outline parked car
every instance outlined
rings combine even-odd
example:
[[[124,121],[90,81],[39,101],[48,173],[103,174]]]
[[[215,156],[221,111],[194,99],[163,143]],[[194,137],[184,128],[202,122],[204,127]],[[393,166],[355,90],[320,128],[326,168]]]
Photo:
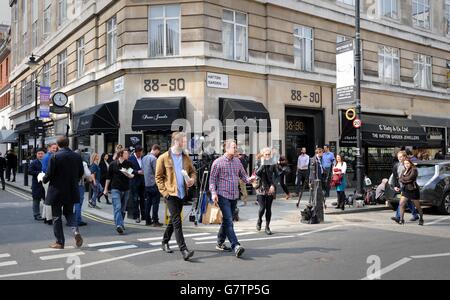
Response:
[[[442,214],[450,215],[450,160],[434,160],[432,161],[421,161],[416,163],[416,167],[418,168],[418,175],[417,182],[420,188],[421,199],[420,200],[422,206],[434,207]],[[396,210],[399,204],[399,198],[398,194],[392,197],[389,197],[389,203],[390,207]]]

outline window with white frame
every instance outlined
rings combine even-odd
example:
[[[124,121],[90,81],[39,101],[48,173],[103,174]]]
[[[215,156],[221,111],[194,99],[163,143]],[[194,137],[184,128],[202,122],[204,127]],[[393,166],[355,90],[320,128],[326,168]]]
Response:
[[[416,88],[425,89],[431,90],[432,86],[432,60],[431,56],[428,56],[420,54],[416,54],[414,57],[414,83]]]
[[[235,11],[229,10],[224,10],[223,13],[222,40],[223,50],[225,58],[228,59],[242,61],[247,61],[248,57],[248,25],[247,14]]]
[[[338,0],[336,1],[344,4],[349,5],[350,5],[354,6],[355,4],[355,0]]]
[[[151,6],[149,10],[149,53],[150,57],[175,56],[180,55],[180,25],[181,27],[180,16],[181,13],[179,5],[161,5],[157,6]]]
[[[106,52],[107,58],[106,56],[107,65],[110,65],[116,62],[117,58],[117,20],[115,15],[114,17],[113,17],[107,21],[107,54]]]
[[[43,67],[42,73],[41,86],[46,87],[51,87],[50,79],[51,69],[50,65],[51,66],[50,62],[47,62]]]
[[[36,48],[38,45],[38,5],[39,1],[37,0],[33,0],[32,5],[32,49]]]
[[[382,82],[387,84],[398,85],[400,84],[400,60],[399,49],[383,46],[379,50],[379,77]]]
[[[413,25],[419,27],[427,29],[430,29],[431,23],[431,11],[430,0],[413,0],[412,3],[412,11]]]
[[[51,31],[51,0],[45,0],[44,3],[43,22],[43,38],[45,39],[50,35]]]
[[[294,51],[295,65],[297,69],[304,71],[313,71],[314,65],[314,33],[312,28],[303,26],[297,26],[294,30]]]
[[[67,0],[58,0],[58,26],[60,26],[64,24],[67,19]]]
[[[59,54],[58,55],[57,83],[57,87],[60,88],[64,87],[67,83],[67,50],[65,50]]]
[[[394,19],[399,19],[399,7],[398,0],[380,0],[380,13],[382,17],[384,17]]]
[[[77,41],[77,72],[78,78],[82,77],[84,75],[85,63],[85,45],[84,36]]]
[[[450,37],[450,0],[446,0],[445,6],[446,22],[446,32]]]

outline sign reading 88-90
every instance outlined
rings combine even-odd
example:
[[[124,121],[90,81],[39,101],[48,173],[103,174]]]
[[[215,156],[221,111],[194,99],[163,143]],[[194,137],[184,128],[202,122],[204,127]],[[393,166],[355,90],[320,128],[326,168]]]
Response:
[[[159,92],[160,90],[169,89],[169,91],[173,92],[180,91],[184,91],[186,87],[185,79],[183,78],[174,78],[172,79],[171,79],[167,82],[163,82],[159,79],[148,79],[144,80],[144,90],[147,92]]]

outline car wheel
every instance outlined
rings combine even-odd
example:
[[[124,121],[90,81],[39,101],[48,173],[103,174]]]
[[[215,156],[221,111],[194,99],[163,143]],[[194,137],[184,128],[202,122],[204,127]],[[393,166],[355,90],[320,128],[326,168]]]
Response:
[[[393,210],[393,211],[397,211],[399,205],[400,204],[396,202],[388,201],[388,204],[389,208]]]
[[[446,193],[443,198],[443,199],[439,208],[439,213],[443,214],[450,215],[450,193]]]

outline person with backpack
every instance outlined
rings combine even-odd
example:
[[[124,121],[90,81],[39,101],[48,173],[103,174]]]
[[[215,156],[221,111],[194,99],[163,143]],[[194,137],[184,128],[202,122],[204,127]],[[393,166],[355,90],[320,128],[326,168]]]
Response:
[[[337,193],[338,197],[338,203],[336,209],[340,209],[344,211],[345,209],[346,198],[345,191],[347,184],[346,174],[347,170],[347,164],[342,154],[338,154],[336,157],[336,162],[334,165],[332,172],[332,183],[336,188]]]

